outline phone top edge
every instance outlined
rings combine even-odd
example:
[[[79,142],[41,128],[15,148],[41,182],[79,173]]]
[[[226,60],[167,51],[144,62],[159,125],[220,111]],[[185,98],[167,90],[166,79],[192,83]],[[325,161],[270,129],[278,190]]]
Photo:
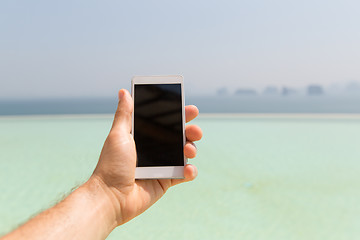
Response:
[[[137,78],[141,78],[156,77],[160,77],[158,78],[167,77],[179,77],[183,78],[183,76],[178,74],[173,74],[169,75],[134,75],[132,78],[132,79]]]
[[[184,79],[182,75],[156,75],[152,76],[134,76],[131,81],[132,83],[132,85],[137,84],[154,84],[161,83],[165,84],[176,83],[183,83],[184,81]]]

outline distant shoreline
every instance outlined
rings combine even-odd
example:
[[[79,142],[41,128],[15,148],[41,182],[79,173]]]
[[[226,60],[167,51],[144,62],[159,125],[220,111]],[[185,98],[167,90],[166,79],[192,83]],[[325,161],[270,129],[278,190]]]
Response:
[[[300,118],[305,119],[311,118],[318,119],[330,119],[328,118],[335,119],[360,119],[360,113],[352,113],[348,114],[340,113],[202,113],[204,114],[200,114],[201,118],[220,118],[218,117],[225,118],[269,118],[269,119],[273,118],[277,118],[298,119]]]
[[[235,118],[250,119],[254,118],[269,119],[332,119],[360,119],[360,113],[343,114],[345,113],[199,113],[199,119],[210,119],[217,118],[230,119]],[[0,115],[0,120],[10,119],[74,119],[112,119],[115,114],[35,114],[33,115]]]

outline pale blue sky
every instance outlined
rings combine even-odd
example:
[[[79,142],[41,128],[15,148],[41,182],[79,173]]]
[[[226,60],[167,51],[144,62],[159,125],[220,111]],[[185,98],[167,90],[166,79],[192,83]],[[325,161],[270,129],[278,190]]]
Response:
[[[96,1],[92,0],[66,1],[27,1],[1,0],[0,5],[0,98],[90,97],[114,96],[119,88],[129,88],[132,75],[165,74],[182,74],[185,78],[187,95],[208,94],[215,93],[217,88],[225,86],[230,88],[245,87],[262,88],[267,85],[302,87],[311,83],[328,85],[360,80],[360,2],[343,0],[335,1],[324,0],[300,1],[267,1],[263,0],[243,1],[236,0],[230,1],[189,0],[173,1]]]

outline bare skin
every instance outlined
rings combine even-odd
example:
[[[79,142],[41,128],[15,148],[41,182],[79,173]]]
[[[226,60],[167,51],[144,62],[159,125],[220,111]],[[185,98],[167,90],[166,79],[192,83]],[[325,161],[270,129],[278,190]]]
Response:
[[[45,239],[49,240],[56,239],[105,239],[114,228],[125,223],[143,212],[163,196],[170,187],[180,183],[191,181],[197,176],[197,170],[195,166],[187,164],[184,170],[185,179],[138,180],[134,179],[136,163],[136,155],[135,144],[131,134],[131,116],[133,109],[133,101],[129,93],[125,90],[120,90],[118,107],[115,115],[112,128],[104,144],[97,166],[89,180],[77,189],[61,202],[55,206],[43,212],[20,227],[2,238],[0,240],[27,239]],[[197,125],[187,125],[185,130],[187,139],[184,151],[186,157],[193,159],[196,155],[196,148],[193,142],[202,139],[202,130]],[[187,123],[198,115],[198,109],[194,106],[186,106],[185,110]]]

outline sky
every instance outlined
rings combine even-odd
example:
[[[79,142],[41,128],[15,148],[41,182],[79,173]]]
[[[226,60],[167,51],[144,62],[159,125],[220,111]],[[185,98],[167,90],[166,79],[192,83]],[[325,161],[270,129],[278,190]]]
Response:
[[[309,84],[318,84],[335,87],[353,81],[360,81],[360,2],[344,0],[335,1],[327,0],[279,1],[254,0],[250,1],[232,0],[217,1],[207,0],[122,1],[116,0],[98,1],[92,0],[34,1],[2,0],[0,4],[0,99],[74,98],[115,96],[119,88],[129,88],[132,75],[155,75],[178,74],[184,75],[186,94],[193,96],[215,94],[220,87],[231,89],[247,87],[261,89],[269,85],[301,88]]]

